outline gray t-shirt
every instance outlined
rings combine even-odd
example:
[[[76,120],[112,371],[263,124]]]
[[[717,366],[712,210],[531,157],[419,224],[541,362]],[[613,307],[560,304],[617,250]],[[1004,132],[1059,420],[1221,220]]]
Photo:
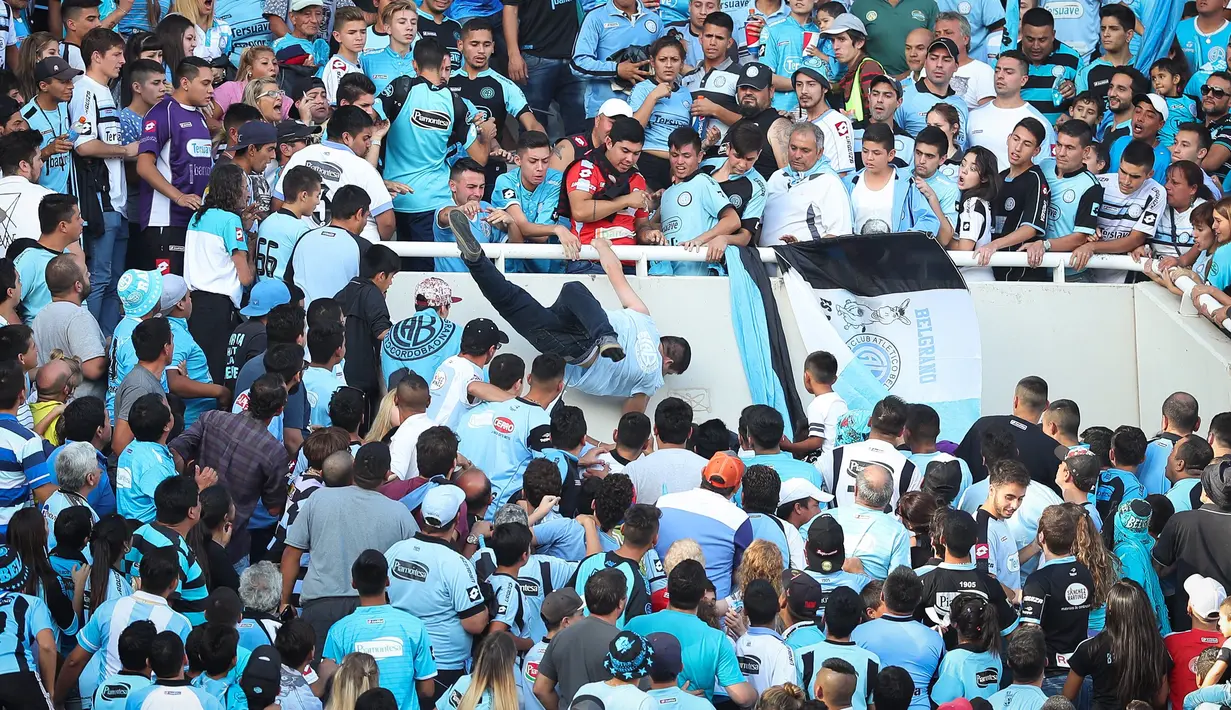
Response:
[[[160,380],[152,374],[144,367],[138,364],[124,378],[118,387],[115,399],[115,416],[117,421],[122,420],[127,421],[129,412],[134,403],[143,395],[154,393],[166,396]]]
[[[637,494],[637,503],[655,504],[659,497],[671,493],[690,491],[697,488],[701,482],[701,474],[708,461],[688,449],[663,449],[627,463],[622,472],[631,479]]]
[[[53,350],[60,349],[66,356],[75,357],[82,362],[106,355],[105,340],[97,321],[87,308],[68,301],[54,301],[42,309],[32,323],[32,327],[38,348],[38,360],[40,367],[50,361]],[[74,393],[74,397],[91,396],[105,398],[107,383],[105,378],[100,380],[84,380]]]
[[[351,584],[351,566],[360,553],[369,548],[384,552],[395,543],[410,538],[420,530],[407,506],[376,492],[353,486],[319,489],[301,504],[298,514],[286,533],[286,544],[311,553],[308,571],[302,585],[301,600],[306,601],[326,597],[352,597],[358,594]]]
[[[603,666],[612,641],[620,631],[613,625],[597,617],[587,616],[572,623],[552,639],[539,665],[539,673],[555,680],[560,708],[567,708],[579,688],[588,683],[610,679],[612,674]]]

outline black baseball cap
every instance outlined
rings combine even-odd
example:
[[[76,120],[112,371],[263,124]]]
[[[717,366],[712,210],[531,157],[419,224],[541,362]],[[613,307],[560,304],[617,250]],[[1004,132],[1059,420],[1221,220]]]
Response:
[[[880,84],[889,85],[900,100],[902,97],[902,88],[895,79],[883,74],[879,74],[871,77],[869,84],[869,90]]]
[[[816,560],[816,571],[826,574],[832,574],[840,571],[845,560],[844,543],[844,532],[837,520],[828,515],[820,515],[810,524],[808,533],[807,546],[809,564],[812,568],[812,561]]]
[[[52,78],[67,81],[83,73],[79,70],[73,67],[61,56],[52,56],[39,61],[34,68],[34,75],[37,82],[47,81]]]
[[[277,142],[281,144],[290,143],[305,140],[312,136],[320,134],[322,128],[318,125],[309,126],[298,121],[289,119],[280,121],[276,124],[277,136]]]
[[[783,582],[786,593],[788,610],[797,618],[808,620],[815,619],[820,611],[823,593],[819,582],[802,570],[794,569],[787,569],[783,574]]]
[[[509,344],[509,337],[496,326],[494,322],[486,318],[477,318],[468,322],[463,331],[461,345],[463,351],[486,350],[494,346]]]
[[[763,90],[769,87],[771,83],[773,73],[768,66],[756,62],[752,62],[744,65],[741,69],[740,75],[737,81],[737,89],[746,86],[758,90]]]
[[[291,92],[291,97],[293,101],[297,102],[308,92],[315,89],[327,89],[323,79],[313,76],[296,82]]]
[[[240,679],[239,684],[249,699],[259,701],[257,707],[265,707],[273,703],[279,695],[281,685],[281,658],[279,652],[271,645],[262,645],[253,650]]]
[[[956,61],[960,58],[960,51],[955,42],[951,39],[947,37],[940,37],[933,40],[928,47],[928,53],[938,50],[942,50],[946,52]]]
[[[254,120],[246,122],[239,127],[236,144],[227,147],[227,150],[236,151],[252,146],[260,146],[278,143],[277,130],[273,124],[263,121]]]
[[[7,95],[0,95],[0,125],[6,124],[10,119],[12,115],[20,111],[21,105],[14,99]]]

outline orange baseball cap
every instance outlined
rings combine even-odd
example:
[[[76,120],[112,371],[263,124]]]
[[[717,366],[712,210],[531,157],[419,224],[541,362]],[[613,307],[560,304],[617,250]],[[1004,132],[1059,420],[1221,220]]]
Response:
[[[702,474],[703,480],[718,488],[727,489],[738,488],[741,484],[745,468],[744,462],[734,454],[730,452],[719,452],[712,457],[705,467]]]

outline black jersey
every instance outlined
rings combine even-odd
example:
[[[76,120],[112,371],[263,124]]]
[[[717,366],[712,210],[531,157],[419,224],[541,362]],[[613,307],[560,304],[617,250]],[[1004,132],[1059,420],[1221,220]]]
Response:
[[[1009,602],[1001,584],[984,570],[979,570],[975,562],[961,563],[942,563],[935,566],[924,567],[917,570],[923,585],[923,594],[914,618],[929,626],[935,628],[949,625],[949,615],[952,602],[959,594],[970,593],[983,596],[996,608],[999,622],[1002,632],[1008,632],[1016,626],[1018,618],[1017,613]],[[947,648],[953,649],[957,639],[946,637]]]
[[[1039,624],[1044,634],[1047,653],[1047,675],[1067,674],[1069,667],[1068,656],[1086,639],[1090,612],[1094,605],[1094,582],[1090,571],[1072,555],[1043,562],[1026,580],[1022,593],[1021,622]]]

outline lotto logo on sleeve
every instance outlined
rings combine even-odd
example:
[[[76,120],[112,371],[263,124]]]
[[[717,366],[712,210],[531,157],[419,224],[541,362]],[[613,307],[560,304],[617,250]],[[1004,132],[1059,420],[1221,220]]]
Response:
[[[988,559],[990,556],[990,546],[986,543],[979,543],[975,545],[975,557],[978,559]]]
[[[154,132],[157,126],[156,122],[152,120],[144,122],[144,132]]]

